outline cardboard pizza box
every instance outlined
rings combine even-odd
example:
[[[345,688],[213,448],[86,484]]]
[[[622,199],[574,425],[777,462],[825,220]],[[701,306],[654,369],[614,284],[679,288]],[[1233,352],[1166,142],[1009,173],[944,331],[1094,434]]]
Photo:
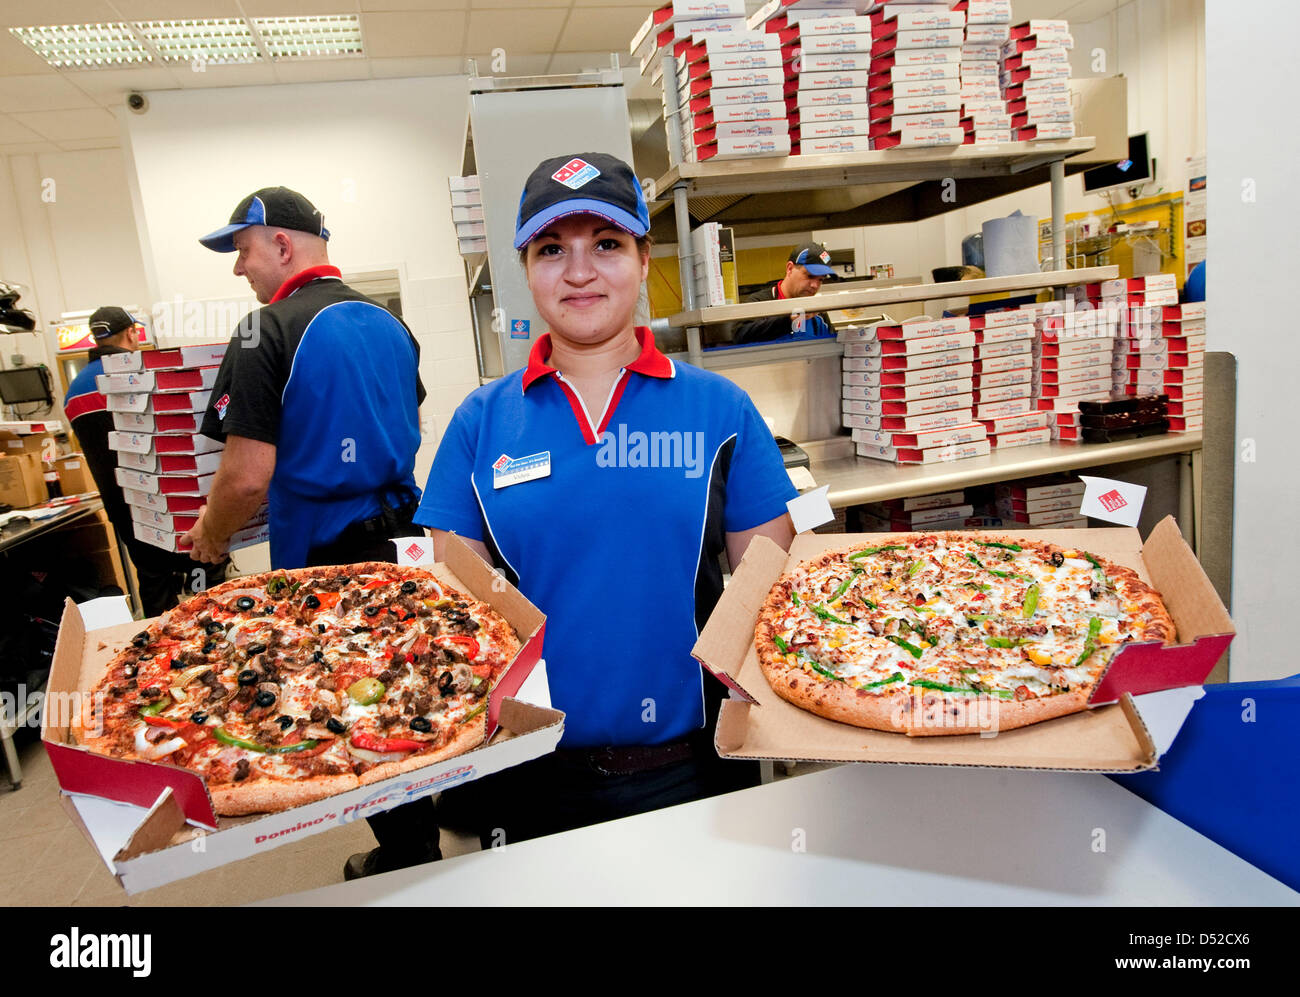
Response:
[[[446,561],[427,566],[438,578],[492,606],[509,621],[521,638],[521,649],[489,696],[487,741],[473,750],[397,776],[280,813],[233,818],[216,816],[203,778],[172,764],[111,758],[70,742],[69,721],[116,652],[151,621],[131,621],[89,627],[80,607],[67,600],[52,661],[41,735],[62,791],[64,807],[129,893],[145,890],[372,815],[553,751],[563,731],[563,712],[523,701],[521,689],[540,663],[546,617],[457,537],[447,544]]]
[[[800,534],[788,554],[767,538],[754,539],[693,649],[693,655],[739,697],[723,701],[714,742],[721,757],[772,760],[948,765],[1095,772],[1136,772],[1156,767],[1159,752],[1132,697],[1163,690],[1200,686],[1227,649],[1235,633],[1230,617],[1171,516],[1163,519],[1143,544],[1136,529],[1031,529],[1016,527],[972,532],[972,536],[1021,535],[1095,553],[1134,570],[1159,590],[1177,629],[1177,642],[1165,645],[1154,642],[1127,645],[1116,655],[1095,691],[1088,710],[1006,732],[997,732],[995,710],[990,705],[988,729],[978,734],[915,737],[855,727],[818,716],[777,697],[763,675],[753,645],[754,621],[771,587],[788,568],[822,553],[864,542],[887,543],[891,535]]]

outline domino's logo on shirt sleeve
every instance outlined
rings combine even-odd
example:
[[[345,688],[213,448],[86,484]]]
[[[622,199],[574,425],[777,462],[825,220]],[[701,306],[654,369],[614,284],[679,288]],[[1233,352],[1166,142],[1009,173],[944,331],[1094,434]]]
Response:
[[[224,420],[230,401],[230,397],[228,393],[222,396],[215,404],[214,406],[220,419]]]
[[[551,178],[572,189],[576,190],[601,174],[599,170],[581,158],[575,157],[554,173]]]

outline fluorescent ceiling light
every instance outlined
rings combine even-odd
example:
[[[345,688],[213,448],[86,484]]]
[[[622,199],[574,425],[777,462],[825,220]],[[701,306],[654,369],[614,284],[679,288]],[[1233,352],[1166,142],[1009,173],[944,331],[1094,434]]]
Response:
[[[205,19],[164,21],[136,22],[135,27],[157,50],[161,58],[168,63],[187,63],[198,60],[206,64],[217,65],[245,64],[259,61],[262,57],[249,25],[244,19]]]
[[[364,55],[359,15],[323,15],[317,16],[253,18],[253,24],[268,54],[275,60],[360,56]]]
[[[136,36],[126,23],[45,26],[22,28],[9,28],[10,32],[40,55],[52,66],[59,68],[100,68],[146,64],[153,61],[150,51]]]

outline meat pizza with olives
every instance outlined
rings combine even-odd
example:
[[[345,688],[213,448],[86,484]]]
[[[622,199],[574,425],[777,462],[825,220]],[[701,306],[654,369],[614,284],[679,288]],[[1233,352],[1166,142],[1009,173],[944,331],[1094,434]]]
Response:
[[[1158,593],[1133,570],[1084,551],[1042,541],[953,533],[923,533],[887,537],[878,543],[829,552],[789,569],[772,588],[756,621],[755,646],[764,675],[781,698],[821,716],[863,727],[916,735],[973,733],[993,726],[1004,731],[1084,709],[1116,651],[1126,643],[1174,639],[1174,625]]]
[[[284,810],[470,750],[484,741],[489,691],[517,653],[520,643],[508,622],[486,604],[450,587],[427,570],[375,562],[343,566],[274,571],[232,580],[196,596],[155,620],[110,660],[73,731],[80,744],[113,757],[168,762],[203,775],[219,815],[233,815]]]

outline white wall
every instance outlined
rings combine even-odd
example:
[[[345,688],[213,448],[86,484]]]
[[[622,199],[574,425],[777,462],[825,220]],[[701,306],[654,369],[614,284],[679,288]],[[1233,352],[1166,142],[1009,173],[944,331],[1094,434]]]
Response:
[[[3,366],[8,368],[11,354],[22,353],[26,363],[54,364],[55,344],[47,334],[48,325],[66,311],[86,310],[109,304],[145,305],[150,299],[134,223],[121,150],[109,149],[0,156],[0,279],[26,285],[20,304],[37,314],[39,334],[5,336],[0,345]],[[61,407],[56,405],[55,417],[61,417]]]
[[[1238,362],[1232,611],[1238,634],[1233,646],[1231,670],[1234,681],[1276,678],[1300,672],[1294,629],[1299,588],[1293,566],[1300,563],[1300,532],[1296,512],[1300,475],[1291,410],[1300,363],[1300,343],[1293,330],[1300,209],[1294,180],[1300,145],[1295,126],[1292,40],[1300,30],[1300,9],[1283,0],[1257,0],[1245,17],[1241,3],[1209,0],[1206,25],[1208,77],[1208,172],[1207,347],[1234,353]]]
[[[148,114],[124,114],[139,230],[154,300],[247,297],[246,280],[232,276],[233,256],[204,250],[196,239],[225,223],[238,200],[261,186],[286,185],[306,195],[325,215],[331,261],[346,273],[396,268],[403,272],[403,314],[421,346],[421,374],[430,396],[423,409],[424,443],[417,459],[416,478],[422,485],[439,437],[456,405],[478,384],[463,265],[457,253],[446,178],[461,172],[467,110],[467,91],[464,77],[425,78],[160,92],[151,94]]]

